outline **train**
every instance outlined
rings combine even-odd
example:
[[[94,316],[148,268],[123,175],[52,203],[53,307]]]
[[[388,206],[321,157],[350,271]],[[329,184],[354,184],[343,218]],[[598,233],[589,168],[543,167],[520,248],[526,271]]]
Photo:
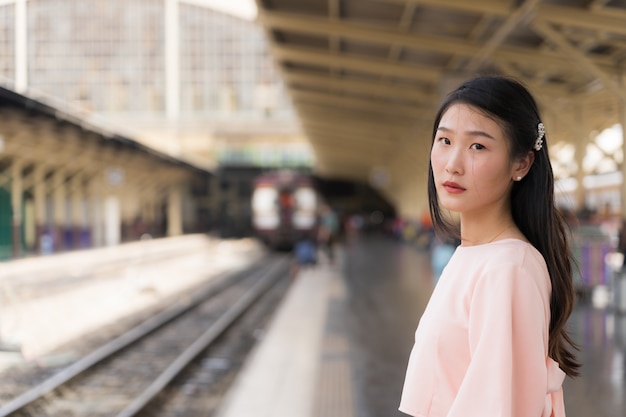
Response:
[[[299,241],[309,239],[314,240],[317,227],[317,213],[322,200],[313,176],[293,171],[276,171],[262,174],[254,179],[251,201],[252,227],[257,237],[268,246],[274,249],[291,249]]]

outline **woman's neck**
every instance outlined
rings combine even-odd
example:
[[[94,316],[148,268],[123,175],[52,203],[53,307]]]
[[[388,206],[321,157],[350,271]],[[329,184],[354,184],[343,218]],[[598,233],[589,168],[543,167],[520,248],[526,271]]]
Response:
[[[508,236],[516,227],[511,215],[489,216],[482,216],[479,218],[462,215],[460,219],[461,223],[461,244],[464,246],[472,246],[490,243]]]

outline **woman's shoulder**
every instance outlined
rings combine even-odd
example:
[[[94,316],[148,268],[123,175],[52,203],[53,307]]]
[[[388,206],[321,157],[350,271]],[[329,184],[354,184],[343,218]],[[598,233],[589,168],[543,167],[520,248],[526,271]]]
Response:
[[[501,268],[506,267],[518,267],[525,268],[534,267],[547,270],[544,258],[541,254],[533,245],[526,241],[514,238],[508,238],[486,244],[466,247],[460,246],[457,252],[458,258],[465,260],[465,261],[481,265],[482,268],[489,267]]]
[[[440,281],[445,283],[444,287],[451,291],[472,295],[479,288],[492,295],[494,291],[506,291],[510,288],[536,288],[547,298],[551,287],[548,269],[542,255],[528,242],[514,238],[508,238],[482,245],[470,246],[459,246],[442,275]]]

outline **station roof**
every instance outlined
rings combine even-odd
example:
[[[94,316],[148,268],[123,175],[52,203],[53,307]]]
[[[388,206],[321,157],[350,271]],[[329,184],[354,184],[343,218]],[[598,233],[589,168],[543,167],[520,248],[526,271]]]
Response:
[[[63,110],[45,102],[16,92],[0,86],[0,109],[14,108],[26,113],[30,116],[38,116],[50,120],[59,125],[65,124],[85,133],[84,137],[93,140],[92,146],[96,144],[105,146],[116,147],[128,152],[134,152],[165,166],[175,167],[195,173],[210,174],[207,170],[158,151],[126,136],[116,133],[111,129],[90,122],[85,119],[85,115]],[[50,150],[42,148],[39,153],[50,158]],[[36,124],[36,119],[32,117],[30,124]],[[13,156],[24,157],[19,153]],[[12,130],[16,128],[11,125]]]
[[[468,76],[484,73],[498,73],[516,77],[527,85],[553,120],[552,128],[568,141],[588,140],[588,131],[618,122],[624,117],[622,103],[626,103],[623,66],[626,62],[626,0],[261,0],[257,0],[258,21],[268,33],[272,55],[278,63],[304,129],[315,151],[320,174],[366,180],[376,167],[384,164],[417,143],[427,152],[435,110],[442,97]]]

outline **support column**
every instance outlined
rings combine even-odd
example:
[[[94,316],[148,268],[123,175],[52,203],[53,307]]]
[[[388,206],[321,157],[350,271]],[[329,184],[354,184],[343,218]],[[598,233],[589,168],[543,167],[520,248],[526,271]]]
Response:
[[[21,256],[22,250],[22,244],[21,233],[22,225],[23,189],[22,178],[23,162],[18,160],[14,160],[11,166],[11,195],[12,217],[12,242],[13,256],[17,257]]]
[[[83,239],[82,238],[83,232],[85,228],[85,219],[83,205],[84,197],[83,182],[83,178],[82,174],[77,174],[72,178],[71,197],[71,207],[72,241],[72,248],[77,249],[86,246],[87,242],[84,246],[82,243]]]
[[[146,198],[144,192],[140,192],[135,194],[135,196],[130,198],[134,201],[133,211],[131,220],[131,224],[132,240],[141,240],[148,231],[147,224],[145,218],[145,200]]]
[[[210,219],[209,228],[211,232],[216,232],[218,231],[220,215],[221,191],[221,187],[220,184],[221,180],[219,176],[214,176],[210,179],[209,200],[209,205]]]
[[[44,167],[39,165],[34,168],[33,179],[34,179],[33,194],[34,214],[35,222],[35,251],[39,254],[44,254],[50,249],[48,244],[50,243],[51,236],[45,235],[47,223],[46,214],[46,195],[45,172]]]
[[[118,245],[121,241],[121,215],[120,200],[117,195],[109,195],[104,200],[104,237],[106,246],[111,246]]]
[[[67,196],[65,180],[66,179],[64,170],[57,170],[53,176],[53,218],[52,227],[54,250],[58,251],[66,249],[65,240],[66,214],[66,194]]]
[[[182,219],[182,193],[179,185],[172,185],[169,190],[167,198],[167,236],[177,236],[183,234]]]
[[[150,194],[146,194],[142,202],[141,209],[141,218],[145,228],[144,233],[149,235],[150,237],[155,236],[155,228],[156,210],[157,210],[154,197],[151,192]],[[147,236],[142,236],[142,238],[147,238]]]
[[[89,213],[89,221],[91,232],[91,243],[92,247],[100,247],[104,245],[104,220],[103,211],[104,204],[102,191],[104,187],[103,181],[98,176],[89,182],[88,190],[89,198],[89,204],[90,208]]]

